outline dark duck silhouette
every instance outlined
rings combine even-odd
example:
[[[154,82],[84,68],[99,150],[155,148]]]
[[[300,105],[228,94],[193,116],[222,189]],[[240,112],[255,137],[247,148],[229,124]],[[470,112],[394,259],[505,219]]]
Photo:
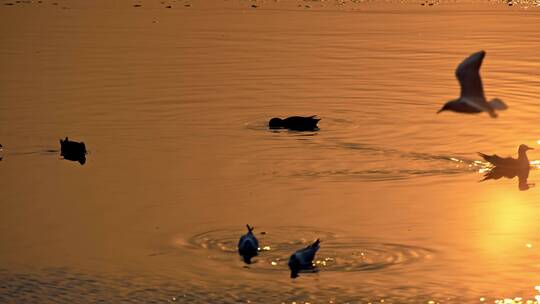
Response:
[[[518,186],[520,190],[528,190],[532,184],[527,181],[530,169],[530,163],[526,151],[534,149],[522,144],[518,147],[518,158],[516,159],[510,157],[504,158],[497,155],[487,155],[482,153],[478,153],[482,158],[493,165],[494,167],[485,174],[483,181],[492,179],[496,180],[503,177],[510,178],[518,177]]]
[[[246,225],[248,231],[245,235],[241,236],[238,245],[238,252],[241,257],[242,255],[243,261],[247,264],[252,264],[251,259],[258,255],[258,250],[259,246],[258,241],[253,232],[254,227],[250,227],[249,225]]]
[[[479,71],[486,52],[484,51],[479,51],[466,58],[457,68],[455,72],[456,76],[459,81],[461,89],[460,98],[447,102],[437,113],[445,111],[451,111],[463,113],[477,113],[486,112],[493,118],[497,117],[495,110],[505,110],[508,108],[502,100],[495,98],[488,102],[485,97],[482,83]]]
[[[315,115],[307,117],[297,116],[292,116],[284,119],[278,118],[272,118],[269,122],[269,129],[287,129],[295,131],[313,131],[318,130],[317,123],[321,120],[315,116]]]
[[[516,159],[510,157],[504,158],[497,155],[487,155],[482,153],[478,153],[482,158],[496,167],[513,168],[530,168],[530,163],[526,152],[529,150],[534,150],[526,145],[521,144],[518,149],[518,158]]]
[[[304,248],[297,251],[290,256],[289,260],[288,265],[291,271],[291,278],[295,278],[298,277],[298,273],[302,270],[307,270],[314,269],[313,260],[317,251],[318,251],[320,247],[319,245],[320,241],[318,238],[314,243]]]
[[[78,161],[82,166],[86,160],[86,155],[87,151],[84,142],[80,142],[70,141],[67,136],[64,140],[60,139],[61,150],[60,153],[63,158],[69,160],[74,161]]]

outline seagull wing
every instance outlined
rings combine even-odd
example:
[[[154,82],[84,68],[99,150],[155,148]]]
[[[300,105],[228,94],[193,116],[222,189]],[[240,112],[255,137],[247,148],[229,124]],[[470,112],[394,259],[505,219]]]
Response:
[[[485,56],[485,51],[480,51],[471,55],[462,62],[457,68],[455,74],[460,83],[461,89],[461,98],[472,100],[476,100],[485,101],[485,97],[482,83],[479,72],[483,59]]]

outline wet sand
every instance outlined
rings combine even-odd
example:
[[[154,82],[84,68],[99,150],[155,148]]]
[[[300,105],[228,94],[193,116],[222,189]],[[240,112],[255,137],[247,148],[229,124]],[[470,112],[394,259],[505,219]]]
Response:
[[[2,2],[0,9],[0,142],[3,146],[0,164],[0,303],[161,303],[168,302],[191,303],[376,303],[478,303],[517,298],[538,302],[540,279],[540,195],[535,187],[520,192],[517,178],[481,182],[485,165],[476,152],[516,156],[519,143],[537,147],[540,91],[539,9],[534,2],[508,2],[253,1],[62,1]],[[468,55],[483,48],[487,53],[481,72],[487,97],[499,97],[510,106],[497,120],[482,115],[435,114],[442,104],[460,94],[453,69]],[[319,237],[322,241],[318,257],[318,273],[303,274],[294,281],[289,278],[286,261],[290,253]],[[322,118],[319,132],[271,132],[265,127],[269,117],[316,114]],[[264,249],[249,268],[244,266],[234,250],[247,223],[254,225]],[[84,165],[59,158],[59,138],[84,141],[89,152]],[[538,170],[530,170],[529,183],[538,180]],[[539,151],[529,151],[531,161],[540,159]]]

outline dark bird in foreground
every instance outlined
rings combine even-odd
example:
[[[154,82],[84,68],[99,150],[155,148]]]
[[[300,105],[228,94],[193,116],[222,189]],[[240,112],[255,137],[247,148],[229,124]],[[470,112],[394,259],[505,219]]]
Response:
[[[249,225],[246,225],[248,231],[245,235],[241,236],[238,245],[238,252],[241,257],[242,255],[243,261],[247,264],[252,264],[251,259],[258,255],[258,250],[259,246],[258,241],[253,232],[254,227],[250,227]]]
[[[315,115],[307,117],[293,116],[284,119],[278,118],[272,118],[269,122],[269,129],[287,129],[297,131],[313,131],[318,130],[317,123],[321,120],[315,117],[317,116]]]
[[[78,161],[82,166],[86,160],[86,155],[87,151],[84,142],[80,142],[70,141],[67,136],[64,140],[60,139],[60,143],[61,147],[60,155],[65,159],[73,161]]]
[[[530,163],[526,151],[534,149],[527,146],[528,145],[521,144],[518,149],[518,158],[516,159],[510,157],[504,158],[497,155],[487,155],[482,153],[478,153],[482,158],[496,167],[515,168],[530,168]]]
[[[289,260],[288,265],[291,271],[291,278],[295,278],[298,277],[298,273],[302,270],[307,270],[314,269],[313,261],[316,253],[320,247],[319,245],[320,241],[318,238],[314,243],[304,248],[297,251],[290,256]]]
[[[495,110],[505,110],[508,108],[502,100],[495,98],[488,102],[485,97],[482,83],[479,71],[483,60],[485,56],[485,51],[480,51],[471,55],[462,62],[457,68],[455,72],[456,76],[459,81],[461,88],[460,98],[447,102],[437,113],[445,111],[451,111],[463,113],[476,113],[487,112],[493,118],[497,117]]]

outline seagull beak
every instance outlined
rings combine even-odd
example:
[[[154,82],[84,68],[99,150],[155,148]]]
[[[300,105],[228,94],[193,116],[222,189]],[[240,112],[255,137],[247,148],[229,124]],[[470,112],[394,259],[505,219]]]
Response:
[[[444,111],[444,108],[442,108],[436,112],[438,114],[443,111]]]
[[[527,146],[527,150],[533,150],[535,149]]]

